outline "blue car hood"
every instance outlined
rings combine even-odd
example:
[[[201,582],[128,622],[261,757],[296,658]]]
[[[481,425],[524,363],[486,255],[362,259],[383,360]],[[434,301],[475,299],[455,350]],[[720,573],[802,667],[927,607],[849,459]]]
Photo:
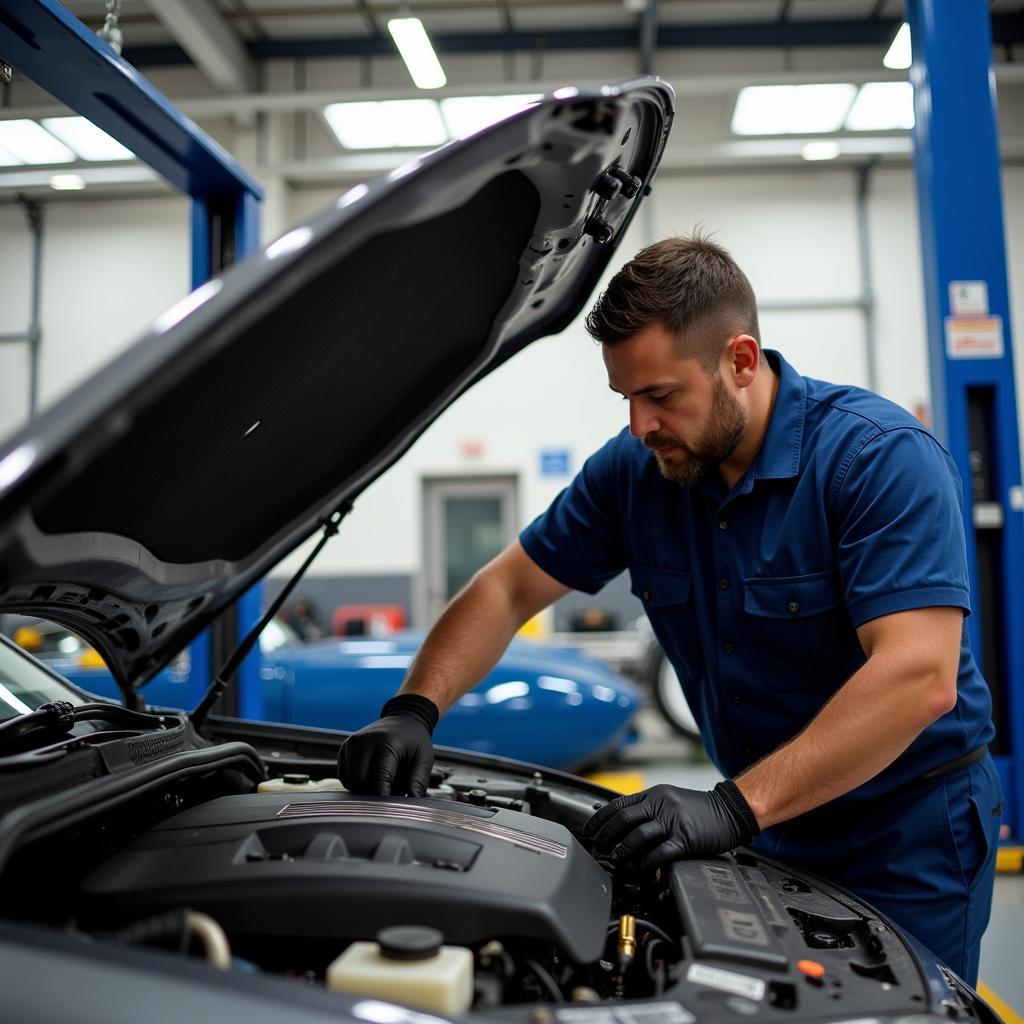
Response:
[[[606,268],[659,163],[673,114],[672,89],[652,78],[616,86],[561,89],[513,117],[342,195],[332,207],[203,286],[165,313],[135,345],[0,448],[0,608],[58,621],[91,641],[124,688],[143,684],[241,594],[391,465],[457,396],[531,341],[562,330],[575,318]]]

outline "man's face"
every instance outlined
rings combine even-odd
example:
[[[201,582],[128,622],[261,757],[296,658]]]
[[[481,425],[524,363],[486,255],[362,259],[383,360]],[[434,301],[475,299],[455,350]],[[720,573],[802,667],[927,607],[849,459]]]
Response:
[[[675,338],[661,325],[653,325],[612,346],[602,346],[610,387],[629,402],[630,432],[653,451],[658,467],[665,478],[680,484],[692,484],[707,476],[732,455],[743,437],[748,421],[747,409],[734,397],[720,372],[709,376],[697,360],[680,355]]]

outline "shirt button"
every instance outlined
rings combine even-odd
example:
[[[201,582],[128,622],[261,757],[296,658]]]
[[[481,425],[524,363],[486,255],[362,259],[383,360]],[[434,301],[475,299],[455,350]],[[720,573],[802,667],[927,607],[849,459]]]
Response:
[[[723,531],[728,528],[728,524],[726,520],[722,520],[718,522],[718,528]]]
[[[724,591],[728,590],[730,585],[728,578],[721,578],[719,582],[720,589]]]
[[[651,594],[649,590],[644,590],[642,593],[642,599],[645,601],[649,601],[651,597]]]
[[[798,612],[800,607],[798,601],[790,601],[788,605],[788,610],[790,613],[794,613]]]
[[[726,642],[723,646],[724,653],[729,654],[733,653],[735,649],[735,645],[730,642]]]
[[[749,746],[745,746],[741,749],[743,749],[743,753],[748,756],[752,754],[752,748]]]
[[[743,697],[737,694],[731,697],[731,703],[735,705],[740,705],[743,701]]]

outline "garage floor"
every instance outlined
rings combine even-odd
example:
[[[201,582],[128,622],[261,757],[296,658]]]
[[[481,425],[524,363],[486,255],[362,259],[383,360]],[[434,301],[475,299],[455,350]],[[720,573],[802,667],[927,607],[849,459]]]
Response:
[[[1006,1024],[1024,1024],[1024,973],[1021,969],[1021,941],[1024,936],[1024,874],[997,876],[991,921],[983,941],[979,990],[1000,1014]],[[701,789],[710,788],[723,777],[704,758],[700,750],[671,732],[656,711],[645,709],[637,716],[641,739],[616,764],[607,766],[610,774],[600,779],[603,784],[631,791],[661,783]]]

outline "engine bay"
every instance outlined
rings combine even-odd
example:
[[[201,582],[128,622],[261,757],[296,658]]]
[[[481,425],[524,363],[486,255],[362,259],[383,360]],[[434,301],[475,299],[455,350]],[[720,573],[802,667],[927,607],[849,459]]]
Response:
[[[263,726],[248,735],[270,776],[261,793],[251,771],[219,769],[150,788],[108,814],[84,818],[20,849],[4,871],[5,918],[46,924],[97,943],[154,947],[237,974],[280,978],[321,991],[331,986],[332,962],[396,928],[428,930],[472,962],[466,1013],[546,1024],[685,1024],[699,1017],[866,1015],[922,1013],[933,1001],[919,961],[898,932],[852,896],[749,849],[713,859],[680,862],[658,872],[618,871],[592,857],[580,840],[582,826],[611,794],[570,776],[452,752],[439,753],[426,798],[353,796],[332,779],[334,740]],[[947,1014],[963,1020],[975,1017],[969,1003],[951,995]],[[387,981],[361,994],[402,1002]],[[241,740],[234,725],[218,736],[224,750]],[[63,881],[58,893],[45,884],[59,869]]]

